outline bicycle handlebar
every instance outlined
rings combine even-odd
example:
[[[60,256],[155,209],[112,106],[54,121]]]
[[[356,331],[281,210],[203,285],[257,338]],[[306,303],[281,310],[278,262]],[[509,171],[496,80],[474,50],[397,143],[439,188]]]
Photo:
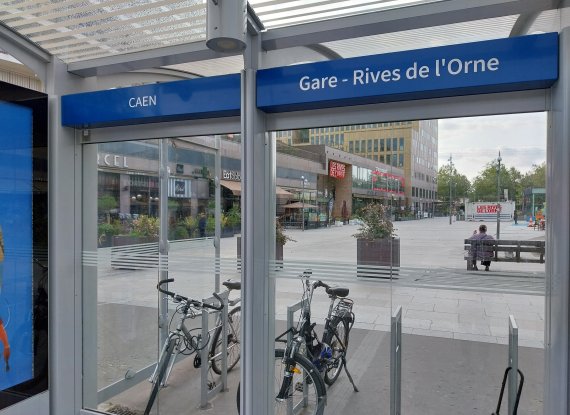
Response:
[[[178,301],[182,301],[189,302],[192,306],[200,308],[207,308],[219,311],[223,309],[224,305],[223,300],[218,294],[214,292],[213,295],[220,303],[219,307],[212,304],[206,303],[186,297],[164,289],[160,286],[175,281],[171,278],[169,279],[161,280],[157,285],[158,291],[169,296]]]

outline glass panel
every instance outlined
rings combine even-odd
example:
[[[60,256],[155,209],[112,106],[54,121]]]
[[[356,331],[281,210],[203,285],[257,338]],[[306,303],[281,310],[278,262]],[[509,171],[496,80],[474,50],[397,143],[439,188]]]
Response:
[[[544,322],[545,268],[540,251],[544,246],[545,231],[529,225],[532,210],[546,219],[545,207],[537,193],[544,193],[546,150],[546,114],[529,114],[449,120],[426,123],[422,128],[436,133],[439,158],[436,189],[430,188],[434,176],[429,167],[432,156],[430,140],[419,134],[421,186],[417,204],[417,220],[397,223],[402,262],[400,278],[393,283],[392,313],[402,306],[402,413],[452,413],[457,414],[490,413],[495,411],[505,370],[509,365],[509,316],[513,316],[518,326],[518,366],[526,376],[519,411],[542,414],[544,350]],[[502,411],[507,412],[508,392],[504,393]],[[530,202],[531,188],[536,191],[534,209]],[[442,196],[438,202],[426,197],[438,193]],[[498,222],[497,209],[498,197],[502,207]],[[486,244],[498,242],[498,250]],[[502,159],[499,170],[499,148]],[[511,140],[516,140],[516,146],[511,147]]]
[[[302,328],[299,302],[310,297],[302,273],[310,269],[309,279],[348,288],[353,303],[354,323],[350,332],[346,365],[361,393],[355,394],[344,369],[332,388],[313,380],[306,383],[327,389],[326,413],[366,413],[373,408],[387,407],[393,387],[391,368],[396,359],[389,360],[393,332],[390,321],[398,306],[402,306],[401,373],[402,413],[490,413],[495,410],[504,371],[508,364],[509,315],[513,315],[519,327],[519,366],[526,378],[521,406],[541,414],[544,355],[544,265],[540,258],[547,210],[544,204],[545,114],[528,114],[523,116],[382,123],[379,131],[396,151],[402,138],[416,144],[404,147],[402,153],[389,154],[388,164],[372,169],[356,154],[340,152],[323,173],[321,165],[306,158],[300,169],[289,168],[287,178],[281,174],[282,165],[300,166],[300,162],[290,159],[293,149],[278,146],[277,183],[292,193],[283,209],[277,209],[278,218],[290,240],[283,246],[282,262],[277,262],[272,277],[276,279],[275,323],[277,336],[291,327]],[[313,364],[324,372],[336,368],[322,341],[328,316],[335,319],[326,290],[317,287],[311,301],[311,321],[315,324],[316,337],[299,347],[310,363],[298,358],[297,367]],[[467,270],[470,259],[464,243],[482,223],[502,243],[497,260],[492,261],[488,272],[477,258],[478,270]],[[397,237],[372,248],[369,240],[354,237],[366,222],[369,206],[380,206],[376,217],[393,221]],[[365,126],[339,127],[349,143],[371,139],[379,133]],[[278,390],[296,393],[303,391],[302,377],[293,382],[296,387],[289,390],[280,367],[276,373]],[[501,198],[500,232],[497,236],[495,216],[485,216],[497,203],[497,197]],[[307,191],[317,194],[312,207],[296,204]],[[497,142],[504,146],[500,170],[495,155]],[[520,250],[508,240],[515,240],[535,248]],[[328,338],[333,353],[339,353],[338,342]],[[371,257],[388,261],[382,265],[371,265]],[[300,180],[314,170],[316,177],[308,182]],[[302,225],[290,218],[298,216],[309,218]],[[340,160],[347,165],[343,175],[338,173]],[[445,160],[453,150],[453,169]],[[517,146],[510,146],[510,137],[517,137]],[[311,149],[317,156],[325,148]],[[277,343],[276,348],[286,347],[286,343]]]
[[[232,369],[228,374],[228,386],[234,392],[221,394],[225,398],[203,397],[202,391],[209,392],[213,385],[221,385],[222,334],[219,313],[211,313],[204,322],[199,306],[183,313],[184,301],[166,301],[167,296],[159,295],[156,288],[158,280],[173,279],[168,285],[168,290],[199,301],[213,297],[213,293],[227,291],[222,282],[231,278],[239,281],[240,274],[238,237],[241,227],[239,203],[241,174],[240,169],[241,144],[238,136],[229,136],[223,140],[219,137],[205,137],[123,142],[84,146],[85,173],[84,180],[86,215],[85,231],[84,274],[84,325],[85,407],[115,413],[145,410],[154,385],[147,380],[153,375],[157,361],[161,361],[163,342],[170,333],[180,349],[174,364],[164,375],[167,388],[160,388],[150,413],[168,415],[180,414],[181,406],[195,408],[215,402],[213,413],[224,414],[235,407],[235,389],[239,380],[240,332],[239,287],[234,287],[230,295],[227,358]],[[159,253],[159,235],[166,236],[168,253]],[[176,330],[182,318],[187,332]],[[200,360],[202,349],[207,355]],[[216,176],[221,179],[216,187]],[[96,195],[98,203],[91,202]]]

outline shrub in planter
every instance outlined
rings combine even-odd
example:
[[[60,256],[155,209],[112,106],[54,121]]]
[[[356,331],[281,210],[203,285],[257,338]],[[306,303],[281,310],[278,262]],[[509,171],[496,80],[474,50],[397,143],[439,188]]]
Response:
[[[396,236],[392,221],[390,219],[390,214],[389,207],[381,204],[374,203],[368,205],[361,209],[359,217],[362,222],[359,232],[353,235],[357,240],[357,276],[362,277],[381,277],[399,273],[400,259],[400,241]]]

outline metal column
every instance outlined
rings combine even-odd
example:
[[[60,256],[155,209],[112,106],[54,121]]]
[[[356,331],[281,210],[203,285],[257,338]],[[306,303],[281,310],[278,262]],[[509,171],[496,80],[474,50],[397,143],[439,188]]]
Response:
[[[241,384],[248,386],[241,388],[241,413],[251,415],[264,415],[272,413],[274,386],[265,379],[273,378],[274,356],[274,316],[275,281],[269,277],[269,261],[275,257],[275,142],[266,134],[265,115],[256,108],[256,73],[261,57],[261,40],[259,36],[248,34],[248,47],[244,54],[245,70],[242,75],[242,103],[241,107],[242,125],[242,195],[241,204],[243,221],[242,226],[242,349]]]
[[[390,370],[390,415],[400,415],[401,411],[401,376],[402,336],[402,306],[398,306],[391,318],[391,347]]]
[[[569,339],[570,321],[569,317],[570,287],[568,276],[570,272],[570,217],[567,212],[570,201],[570,72],[570,26],[560,31],[559,78],[552,88],[548,125],[547,152],[547,188],[553,190],[547,192],[546,198],[549,211],[549,216],[546,226],[546,244],[548,251],[546,260],[545,327],[545,396],[544,413],[551,415],[567,415],[570,408],[568,371],[569,363]]]
[[[509,346],[508,367],[511,367],[508,377],[508,414],[513,415],[515,406],[518,387],[518,327],[515,319],[513,315],[509,315]]]

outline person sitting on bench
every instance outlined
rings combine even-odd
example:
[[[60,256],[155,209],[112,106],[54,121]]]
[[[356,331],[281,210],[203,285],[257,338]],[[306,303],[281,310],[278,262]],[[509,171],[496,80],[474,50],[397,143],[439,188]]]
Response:
[[[470,252],[470,256],[472,261],[472,270],[478,270],[476,263],[478,259],[481,261],[481,265],[485,267],[485,271],[489,271],[491,260],[493,254],[492,247],[484,244],[474,243]],[[487,234],[487,226],[482,223],[479,227],[479,233],[475,233],[468,239],[473,240],[495,240],[492,236]]]

